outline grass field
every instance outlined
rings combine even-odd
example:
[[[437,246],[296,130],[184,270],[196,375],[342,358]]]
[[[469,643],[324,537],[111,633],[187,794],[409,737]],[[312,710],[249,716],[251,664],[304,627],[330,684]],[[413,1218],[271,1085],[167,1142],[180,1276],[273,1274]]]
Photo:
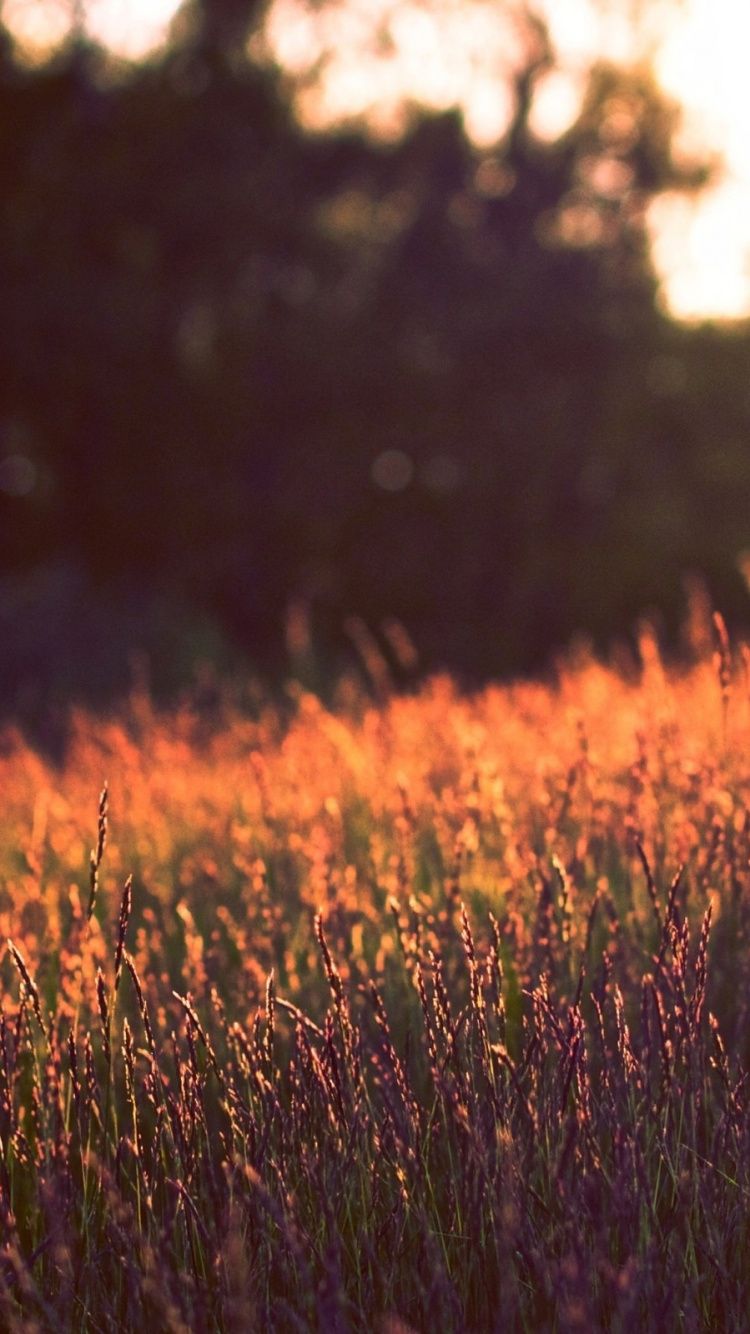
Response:
[[[746,654],[731,650],[719,620],[715,654],[703,643],[689,668],[667,671],[645,630],[638,669],[619,673],[582,654],[561,667],[555,683],[521,682],[463,697],[447,678],[376,705],[344,683],[335,709],[297,688],[283,710],[260,700],[251,718],[227,699],[158,715],[141,694],[110,721],[74,715],[66,763],[55,768],[8,731],[0,749],[0,1328],[9,1331],[296,1331],[446,1334],[463,1331],[750,1331],[750,706]]]

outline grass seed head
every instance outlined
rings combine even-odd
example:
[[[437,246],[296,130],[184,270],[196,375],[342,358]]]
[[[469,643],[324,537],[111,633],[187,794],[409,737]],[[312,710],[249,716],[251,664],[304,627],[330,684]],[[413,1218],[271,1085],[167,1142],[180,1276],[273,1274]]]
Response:
[[[23,957],[20,951],[9,938],[7,942],[8,949],[20,974],[24,990],[31,1002],[37,1021],[44,1034],[45,1028],[41,1008],[40,994]]]

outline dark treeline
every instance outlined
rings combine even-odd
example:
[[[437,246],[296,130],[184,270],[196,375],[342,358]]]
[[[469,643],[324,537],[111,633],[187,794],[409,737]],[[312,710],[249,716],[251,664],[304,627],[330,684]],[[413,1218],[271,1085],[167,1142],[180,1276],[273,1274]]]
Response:
[[[655,606],[673,635],[683,611],[685,572],[699,571],[730,618],[742,618],[746,595],[736,562],[750,542],[750,341],[746,333],[679,329],[659,314],[645,228],[645,206],[663,189],[699,189],[707,172],[677,166],[671,151],[678,116],[645,73],[596,68],[578,121],[557,143],[540,143],[527,124],[536,80],[553,59],[543,31],[529,23],[528,60],[517,76],[514,124],[494,152],[472,148],[458,115],[417,115],[399,143],[379,144],[356,132],[312,136],[296,124],[283,74],[245,56],[247,34],[263,12],[244,0],[202,0],[163,57],[117,79],[102,54],[80,42],[42,68],[23,68],[6,40],[0,56],[0,671],[7,692],[38,698],[52,684],[92,690],[119,687],[128,674],[127,646],[144,643],[165,679],[194,648],[214,651],[216,629],[262,669],[312,671],[308,641],[326,672],[340,666],[355,616],[376,635],[395,617],[410,633],[425,669],[447,666],[471,678],[537,667],[578,629],[604,645]]]

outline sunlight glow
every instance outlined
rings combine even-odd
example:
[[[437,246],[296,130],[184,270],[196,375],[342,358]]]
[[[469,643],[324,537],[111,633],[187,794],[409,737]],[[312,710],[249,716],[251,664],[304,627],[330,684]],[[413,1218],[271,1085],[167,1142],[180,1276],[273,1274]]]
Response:
[[[87,0],[87,29],[94,39],[115,50],[119,56],[129,59],[138,59],[165,42],[170,24],[179,5],[173,0]]]
[[[411,104],[421,104],[435,112],[459,105],[464,109],[469,134],[479,143],[492,144],[504,133],[513,110],[507,79],[523,55],[521,30],[510,5],[502,12],[492,0],[477,0],[468,7],[462,0],[434,0],[429,7],[389,0],[351,0],[313,12],[302,0],[276,0],[269,14],[266,39],[272,56],[293,74],[310,76],[300,91],[296,106],[306,127],[316,129],[359,118],[374,132],[388,138],[403,131]],[[321,78],[312,74],[320,64],[324,68]]]
[[[653,210],[654,231],[657,236],[657,266],[665,276],[665,297],[670,312],[681,319],[750,317],[750,85],[747,72],[747,53],[750,40],[750,10],[744,0],[688,0],[684,22],[673,30],[656,63],[661,85],[685,103],[688,110],[685,137],[686,148],[719,149],[725,162],[716,185],[686,211],[663,209],[668,218],[660,226],[658,205]]]
[[[750,317],[750,95],[745,61],[750,37],[750,8],[742,0],[539,0],[537,10],[547,22],[561,66],[540,78],[530,124],[540,138],[551,140],[568,128],[577,114],[588,68],[597,56],[624,62],[652,61],[662,84],[685,108],[684,128],[675,146],[676,156],[689,160],[722,155],[725,163],[713,186],[694,201],[669,195],[653,203],[648,220],[664,309],[677,318],[688,321],[712,318],[734,320]],[[428,7],[385,0],[351,0],[315,14],[300,0],[276,0],[269,17],[268,42],[275,57],[301,75],[321,63],[322,75],[310,78],[300,93],[299,110],[309,128],[322,128],[357,116],[379,134],[399,134],[407,120],[406,96],[437,110],[460,104],[470,136],[482,146],[496,142],[509,122],[513,109],[507,76],[522,57],[511,2],[499,16],[497,6],[478,3],[476,8],[451,0],[433,0]]]
[[[537,0],[536,10],[547,22],[561,65],[541,78],[530,120],[535,133],[549,141],[574,121],[588,66],[597,55],[623,61],[652,59],[662,86],[685,106],[685,126],[676,149],[680,155],[720,154],[724,163],[712,188],[695,201],[664,197],[653,204],[648,218],[665,309],[682,320],[750,317],[750,95],[746,53],[750,44],[750,8],[745,0]],[[298,83],[297,108],[304,125],[316,130],[355,119],[383,138],[402,133],[416,104],[436,111],[461,106],[470,136],[481,146],[498,142],[509,124],[513,109],[509,77],[525,56],[521,0],[421,0],[348,0],[316,6],[304,0],[273,0],[263,41],[268,57],[279,62]],[[28,60],[61,44],[76,27],[126,60],[137,60],[163,44],[179,4],[177,0],[0,0],[1,15]]]
[[[18,46],[26,58],[31,59],[57,47],[68,35],[71,29],[71,7],[62,0],[36,0],[36,4],[28,0],[5,0],[1,12],[3,22],[12,33]]]
[[[32,61],[61,45],[71,33],[76,30],[111,50],[113,54],[127,60],[140,60],[166,42],[170,23],[180,5],[179,0],[4,0],[0,8],[3,22],[12,33],[23,55]]]
[[[577,75],[572,71],[553,70],[541,77],[538,82],[529,122],[533,133],[541,140],[553,141],[574,123],[580,107],[584,83],[582,75]]]

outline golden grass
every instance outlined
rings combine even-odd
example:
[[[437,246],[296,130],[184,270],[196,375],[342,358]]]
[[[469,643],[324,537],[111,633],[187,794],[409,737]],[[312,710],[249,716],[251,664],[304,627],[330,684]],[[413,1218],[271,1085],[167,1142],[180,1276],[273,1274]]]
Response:
[[[109,721],[75,713],[65,763],[56,768],[9,730],[0,753],[0,937],[3,947],[0,1061],[0,1316],[10,1329],[136,1329],[147,1318],[163,1329],[425,1329],[474,1329],[679,1328],[678,1310],[690,1308],[691,1328],[741,1327],[748,1188],[746,1074],[750,1057],[750,702],[743,654],[735,659],[719,619],[716,648],[681,670],[665,668],[647,628],[640,638],[641,667],[623,674],[578,651],[551,682],[517,682],[462,696],[447,677],[376,705],[346,682],[335,710],[295,686],[283,708],[264,702],[251,719],[225,700],[217,720],[190,706],[157,714],[141,696]],[[101,1282],[83,1275],[99,1263]]]

